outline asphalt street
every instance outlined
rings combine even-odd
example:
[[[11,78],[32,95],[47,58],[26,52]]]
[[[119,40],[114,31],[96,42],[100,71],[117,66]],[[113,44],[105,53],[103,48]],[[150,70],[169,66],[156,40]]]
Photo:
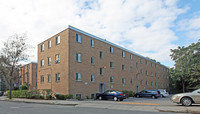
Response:
[[[113,109],[115,110],[109,109],[92,108],[88,107],[81,107],[56,105],[41,104],[27,103],[8,102],[4,101],[0,101],[0,114],[178,114],[178,113],[160,112],[153,112],[137,111],[123,110],[119,110]],[[182,114],[184,113],[179,113]]]

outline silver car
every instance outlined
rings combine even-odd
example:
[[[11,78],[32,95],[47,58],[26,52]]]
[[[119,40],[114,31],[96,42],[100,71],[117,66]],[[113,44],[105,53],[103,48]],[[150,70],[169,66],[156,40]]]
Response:
[[[184,93],[176,94],[171,97],[171,100],[172,102],[180,104],[180,103],[185,106],[189,106],[196,103],[196,104],[200,103],[200,89],[198,89],[190,93]]]

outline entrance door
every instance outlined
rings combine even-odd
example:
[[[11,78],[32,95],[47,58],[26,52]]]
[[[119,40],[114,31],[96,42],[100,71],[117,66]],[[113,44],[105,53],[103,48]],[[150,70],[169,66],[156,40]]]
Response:
[[[139,86],[137,84],[136,89],[136,93],[140,92],[139,91]]]
[[[99,86],[99,93],[103,93],[105,88],[105,87],[104,83],[100,83]]]

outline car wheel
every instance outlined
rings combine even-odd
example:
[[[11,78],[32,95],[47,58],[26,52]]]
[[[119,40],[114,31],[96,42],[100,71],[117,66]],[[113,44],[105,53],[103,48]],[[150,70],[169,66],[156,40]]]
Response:
[[[181,101],[182,105],[187,106],[193,105],[192,104],[192,100],[190,98],[186,97],[182,98]]]
[[[136,95],[137,98],[141,97],[139,96],[141,95]]]
[[[97,99],[102,100],[102,97],[101,96]]]
[[[162,98],[165,96],[161,95],[161,99]]]
[[[123,99],[120,99],[120,101],[123,101]]]
[[[116,97],[114,97],[114,101],[118,101],[118,98]]]
[[[153,96],[150,97],[153,99],[157,98],[153,95]]]

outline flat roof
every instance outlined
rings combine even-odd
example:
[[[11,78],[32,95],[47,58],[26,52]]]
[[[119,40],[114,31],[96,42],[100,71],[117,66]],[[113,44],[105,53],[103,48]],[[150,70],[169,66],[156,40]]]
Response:
[[[116,47],[128,52],[138,56],[142,58],[150,61],[156,64],[163,66],[167,68],[170,68],[162,64],[156,62],[141,55],[132,51],[118,45],[113,43],[101,38],[91,34],[87,32],[81,30],[70,25],[68,25],[68,28],[81,33],[88,36],[103,42]]]

